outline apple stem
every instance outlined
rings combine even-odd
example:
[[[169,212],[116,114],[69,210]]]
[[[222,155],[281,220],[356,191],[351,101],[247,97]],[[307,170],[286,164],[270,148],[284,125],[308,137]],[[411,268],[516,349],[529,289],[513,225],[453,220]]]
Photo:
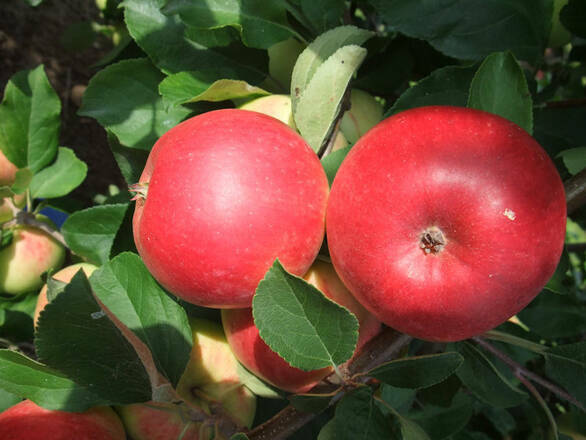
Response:
[[[528,370],[523,366],[515,361],[488,342],[482,337],[477,336],[472,338],[477,344],[493,354],[502,361],[509,366],[517,377],[522,376],[525,378],[538,384],[552,392],[561,398],[571,403],[582,411],[586,412],[586,408],[577,400],[563,389],[546,380],[540,376]]]
[[[135,196],[130,199],[133,201],[141,199],[144,200],[146,199],[148,192],[148,190],[149,182],[140,182],[138,183],[132,184],[128,186],[129,193],[130,192],[134,194],[134,195]]]
[[[36,219],[34,214],[21,210],[17,210],[15,218],[3,224],[3,227],[7,227],[7,228],[19,225],[24,225],[31,226],[38,229],[43,231],[61,244],[66,248],[69,248],[62,234],[58,231],[54,229],[49,225]]]
[[[445,246],[446,242],[445,236],[441,230],[437,226],[432,226],[427,229],[421,234],[420,239],[420,247],[426,255],[432,254],[436,254],[442,251]]]

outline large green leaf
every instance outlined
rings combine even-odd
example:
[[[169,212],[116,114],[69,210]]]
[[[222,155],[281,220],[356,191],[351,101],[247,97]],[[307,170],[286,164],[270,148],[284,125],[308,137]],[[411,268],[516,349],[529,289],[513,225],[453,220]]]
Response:
[[[82,183],[86,176],[87,172],[87,166],[84,162],[77,158],[75,154],[71,149],[60,147],[55,162],[34,175],[30,184],[31,195],[35,198],[54,198],[64,196],[68,194]]]
[[[204,2],[197,0],[170,0],[162,11],[166,14],[178,14],[187,25],[198,28],[213,28],[231,26],[237,29],[241,33],[243,42],[248,46],[257,48],[266,49],[273,44],[286,39],[295,32],[287,21],[286,10],[282,2],[259,0],[208,0]]]
[[[158,370],[176,386],[189,359],[192,343],[192,335],[185,311],[180,305],[168,296],[152,277],[137,254],[122,253],[96,271],[91,278],[91,285],[96,295],[106,307],[145,343],[151,351]]]
[[[165,76],[147,59],[134,59],[122,61],[109,66],[99,72],[92,78],[84,95],[82,106],[79,111],[80,115],[94,118],[108,130],[115,134],[123,146],[150,150],[158,138],[176,125],[188,115],[190,111],[183,107],[176,107],[166,108],[161,97],[158,93],[158,86]]]
[[[485,111],[499,115],[515,123],[525,129],[528,133],[532,135],[533,125],[532,100],[524,73],[512,53],[508,52],[493,53],[486,58],[477,71],[471,84],[468,107]]]
[[[60,373],[21,354],[10,350],[0,350],[0,388],[10,392],[17,396],[27,398],[48,409],[70,411],[83,411],[98,405],[106,405],[112,403],[90,392],[88,388],[77,384]]]
[[[400,96],[387,113],[387,116],[412,108],[430,105],[440,105],[467,106],[470,85],[476,71],[475,67],[448,66],[436,70],[412,87],[408,89]]]
[[[555,380],[559,383],[571,394],[577,398],[580,402],[586,406],[586,342],[581,342],[553,347],[546,351],[544,355],[546,360],[546,371],[547,375]]]
[[[464,393],[459,393],[454,399],[453,404],[446,408],[431,406],[426,406],[421,410],[414,413],[410,414],[411,419],[416,422],[427,432],[432,439],[437,440],[443,439],[455,434],[463,429],[474,414],[474,399]]]
[[[132,37],[159,69],[168,74],[184,71],[215,70],[230,68],[237,72],[238,78],[254,84],[260,82],[266,75],[266,70],[261,69],[256,61],[259,54],[238,44],[232,51],[225,47],[225,33],[218,42],[216,30],[213,33],[190,31],[177,15],[164,15],[160,9],[165,4],[167,0],[125,0],[123,4],[125,9],[125,22]],[[215,79],[222,79],[221,74]]]
[[[548,0],[443,0],[439,1],[417,0],[368,0],[390,27],[411,37],[426,40],[438,50],[450,56],[461,59],[479,59],[493,52],[511,50],[518,58],[532,62],[541,56],[548,37],[551,24],[552,2]]]
[[[368,373],[368,375],[395,387],[416,389],[429,387],[441,382],[454,373],[464,360],[461,355],[455,352],[448,352],[437,354],[403,358],[391,361],[375,368]]]
[[[480,351],[474,346],[467,342],[455,344],[459,353],[463,356],[465,360],[458,370],[457,375],[464,385],[475,395],[481,400],[496,407],[510,407],[518,405],[526,399],[527,395],[513,386],[497,369],[491,361]]]
[[[370,387],[362,386],[346,394],[338,404],[336,408],[334,421],[335,425],[336,439],[345,440],[354,440],[358,439],[369,440],[386,440],[391,438],[391,424],[376,404],[373,395],[373,391]]]
[[[137,351],[122,330],[112,322],[106,312],[93,296],[89,283],[83,272],[79,271],[61,293],[49,303],[41,313],[38,322],[35,342],[36,350],[40,360],[49,366],[59,371],[101,398],[119,404],[123,404],[148,401],[152,399],[153,388],[148,371]]]
[[[318,1],[312,0],[301,0],[301,9],[304,15],[309,21],[317,32],[320,33],[327,31],[327,30],[341,25],[344,12],[346,9],[346,2],[343,0],[322,0]]]
[[[61,104],[58,96],[51,86],[42,65],[34,69],[19,72],[12,77],[5,86],[3,101],[0,105],[0,148],[7,158],[19,168],[27,167],[34,172],[38,171],[53,160],[57,151],[59,134]]]
[[[78,211],[69,216],[62,227],[62,233],[70,249],[76,253],[85,257],[90,261],[99,265],[103,264],[109,260],[111,250],[118,231],[124,218],[125,213],[128,208],[128,204],[116,204],[112,205],[95,206],[81,211]]]
[[[325,297],[320,291],[300,278],[289,274],[277,260],[269,270],[258,286],[253,301],[253,316],[261,337],[271,348],[293,366],[305,370],[312,370],[329,366],[335,367],[351,357],[355,349],[358,333],[358,321],[348,310]]]

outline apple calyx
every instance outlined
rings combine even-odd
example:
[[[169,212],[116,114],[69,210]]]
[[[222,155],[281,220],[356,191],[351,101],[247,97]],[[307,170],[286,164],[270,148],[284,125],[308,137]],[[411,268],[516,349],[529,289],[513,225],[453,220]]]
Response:
[[[433,226],[428,228],[421,234],[419,247],[421,248],[426,255],[432,254],[436,254],[442,251],[445,246],[446,242],[445,236],[441,230],[437,226]]]
[[[135,201],[140,199],[145,200],[147,196],[148,190],[149,182],[142,182],[138,183],[132,184],[128,186],[129,192],[134,193],[134,197],[131,198],[131,201]]]

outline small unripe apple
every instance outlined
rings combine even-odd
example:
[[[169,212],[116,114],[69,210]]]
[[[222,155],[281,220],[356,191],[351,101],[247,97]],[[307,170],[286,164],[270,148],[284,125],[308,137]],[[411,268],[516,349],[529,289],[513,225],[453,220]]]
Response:
[[[239,427],[250,427],[253,421],[256,407],[256,397],[242,384],[238,375],[238,364],[227,342],[222,329],[218,324],[205,320],[192,318],[190,322],[193,334],[193,347],[189,361],[177,387],[178,393],[192,405],[208,413],[213,412],[214,406],[221,405],[223,412],[231,417]],[[152,402],[147,404],[135,404],[118,408],[128,432],[134,440],[162,440],[179,438],[181,433],[184,432],[183,440],[199,440],[198,435],[202,429],[207,433],[213,433],[213,426],[203,427],[201,422],[192,422],[188,428],[189,419],[185,407],[169,404],[156,404]],[[224,437],[217,436],[212,438],[222,439]]]
[[[269,66],[269,73],[271,77],[275,79],[284,90],[289,90],[290,86],[293,69],[298,57],[305,48],[303,44],[291,37],[290,39],[284,40],[273,45],[268,48]]]
[[[257,98],[241,106],[240,109],[244,110],[255,111],[275,118],[286,124],[295,130],[297,129],[293,116],[291,99],[289,95],[275,94]],[[348,142],[342,132],[338,131],[333,147],[333,152],[347,146]]]
[[[13,235],[11,243],[0,250],[0,293],[17,295],[38,289],[43,283],[41,275],[50,269],[57,270],[62,266],[65,258],[65,249],[60,243],[41,230],[31,226],[17,225],[12,228]],[[51,221],[44,216],[38,214],[37,219],[42,221],[54,227]]]
[[[340,130],[349,143],[354,143],[369,130],[383,119],[383,107],[373,96],[366,92],[358,89],[352,89],[350,99],[351,108],[345,112],[340,125]]]
[[[8,186],[14,183],[16,173],[18,169],[13,163],[9,161],[2,151],[0,149],[0,186]]]
[[[76,263],[78,264],[71,265],[64,268],[52,275],[52,278],[62,282],[69,283],[75,274],[81,269],[88,278],[98,267],[90,263]],[[33,318],[35,327],[41,312],[46,306],[48,303],[47,294],[48,288],[46,284],[45,284],[40,291],[38,296]]]
[[[0,149],[0,186],[11,186],[14,182],[16,173],[18,169],[13,163],[8,160]],[[0,223],[3,223],[12,219],[13,215],[12,209],[9,205],[9,198],[0,199]],[[21,208],[25,206],[26,198],[24,194],[13,195],[12,202],[16,207]]]
[[[565,237],[566,211],[564,188],[558,172],[547,154],[525,130],[504,118],[482,111],[459,107],[431,106],[404,111],[381,122],[355,144],[336,174],[327,210],[327,233],[329,250],[336,271],[357,300],[388,326],[421,339],[436,341],[455,341],[478,335],[502,323],[525,307],[540,291],[554,272],[561,254]]]
[[[169,291],[189,302],[203,306],[224,308],[249,307],[257,285],[277,258],[292,273],[300,275],[307,270],[317,255],[324,236],[325,209],[329,190],[327,178],[318,157],[298,134],[286,125],[274,118],[254,112],[237,109],[224,109],[201,114],[179,124],[160,138],[152,149],[139,183],[148,187],[146,198],[138,198],[133,221],[134,238],[139,253],[150,272]]]
[[[29,400],[25,400],[0,413],[0,438],[6,440],[126,440],[126,435],[120,419],[110,407],[96,407],[81,413],[68,412],[44,409]]]
[[[277,387],[293,393],[303,393],[308,391],[332,372],[332,368],[327,367],[322,369],[305,371],[291,366],[265,343],[260,336],[252,315],[252,308],[240,309],[222,310],[222,320],[227,338],[233,352],[243,365],[253,373]],[[357,318],[359,322],[359,336],[355,353],[359,352],[366,343],[380,332],[381,322],[365,309],[355,300],[336,274],[331,264],[316,261],[303,278],[322,291],[327,297],[350,310]]]

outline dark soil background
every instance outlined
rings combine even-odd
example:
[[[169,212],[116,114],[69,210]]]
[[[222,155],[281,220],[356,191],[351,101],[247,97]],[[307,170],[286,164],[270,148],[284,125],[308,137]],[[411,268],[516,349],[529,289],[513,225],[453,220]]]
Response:
[[[108,146],[104,129],[93,119],[79,117],[76,113],[80,105],[82,93],[89,80],[98,69],[91,66],[104,56],[113,47],[107,38],[99,38],[88,48],[81,51],[71,51],[66,49],[61,42],[61,38],[68,27],[75,23],[100,20],[99,12],[93,0],[46,0],[38,7],[31,7],[23,0],[0,0],[0,87],[3,96],[4,87],[11,76],[21,70],[34,68],[43,63],[50,82],[60,96],[62,105],[60,145],[73,149],[79,158],[88,164],[88,174],[84,183],[69,196],[75,198],[84,205],[90,205],[95,194],[107,194],[109,184],[115,184],[123,190],[126,185]]]

